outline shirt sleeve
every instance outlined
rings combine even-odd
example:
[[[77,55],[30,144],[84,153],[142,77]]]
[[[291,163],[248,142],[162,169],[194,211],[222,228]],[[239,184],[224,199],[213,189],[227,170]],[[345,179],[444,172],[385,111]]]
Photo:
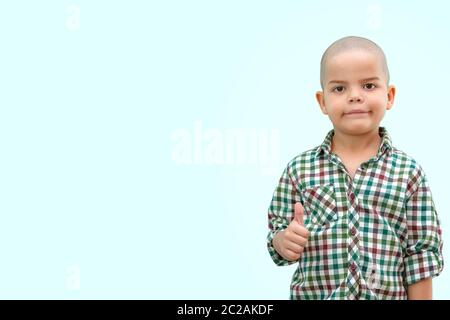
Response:
[[[267,245],[270,256],[276,265],[281,266],[291,265],[298,261],[290,261],[283,258],[275,249],[272,243],[273,238],[275,234],[287,228],[294,216],[294,207],[296,202],[300,202],[300,195],[290,174],[289,165],[284,171],[274,192],[268,211],[268,222],[269,232],[267,238]]]
[[[426,177],[420,167],[419,168],[408,186],[409,197],[406,204],[407,226],[407,243],[406,254],[404,258],[405,274],[405,284],[408,286],[426,278],[438,276],[442,272],[444,264],[443,260],[442,249],[443,245],[439,218],[433,201],[431,191]]]

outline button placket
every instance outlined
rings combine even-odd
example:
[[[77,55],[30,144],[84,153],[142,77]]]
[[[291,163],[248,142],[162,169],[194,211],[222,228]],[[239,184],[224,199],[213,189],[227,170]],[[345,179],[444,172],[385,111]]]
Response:
[[[349,239],[348,243],[349,265],[348,272],[349,280],[348,284],[349,296],[350,299],[355,299],[358,297],[360,288],[360,271],[358,265],[360,259],[359,240],[358,230],[359,226],[359,213],[357,209],[357,198],[353,190],[352,184],[350,184],[347,191],[347,196],[349,200],[348,223],[348,229]]]

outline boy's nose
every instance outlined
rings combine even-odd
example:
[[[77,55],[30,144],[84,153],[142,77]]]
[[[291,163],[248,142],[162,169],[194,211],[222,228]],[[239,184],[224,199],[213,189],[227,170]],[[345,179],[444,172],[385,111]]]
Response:
[[[348,100],[348,102],[360,102],[362,101],[361,97],[353,96],[352,98],[351,96]]]
[[[348,99],[349,103],[360,102],[362,102],[362,97],[358,95],[350,95]]]

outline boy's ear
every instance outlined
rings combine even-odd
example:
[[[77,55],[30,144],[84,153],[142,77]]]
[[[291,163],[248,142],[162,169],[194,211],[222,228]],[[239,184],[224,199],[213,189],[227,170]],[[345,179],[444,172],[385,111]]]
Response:
[[[388,97],[387,108],[385,109],[389,110],[391,109],[394,103],[395,95],[396,94],[396,90],[395,86],[391,85],[388,88]]]
[[[316,99],[323,113],[326,115],[328,114],[326,109],[325,106],[324,95],[322,91],[317,91],[316,94]]]

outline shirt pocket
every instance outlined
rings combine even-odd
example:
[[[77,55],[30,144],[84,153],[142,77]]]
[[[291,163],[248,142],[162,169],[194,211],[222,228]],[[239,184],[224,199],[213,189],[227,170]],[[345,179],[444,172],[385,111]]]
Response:
[[[326,228],[330,227],[332,223],[338,220],[338,213],[334,189],[333,185],[321,185],[319,186],[310,187],[302,189],[303,205],[305,212],[305,223],[309,223],[316,226]]]

